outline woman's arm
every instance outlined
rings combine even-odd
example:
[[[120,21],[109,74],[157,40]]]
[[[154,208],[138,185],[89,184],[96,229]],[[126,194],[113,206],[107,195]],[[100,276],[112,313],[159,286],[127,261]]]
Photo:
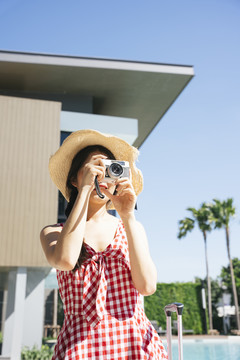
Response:
[[[87,217],[89,200],[90,195],[94,187],[94,181],[95,177],[104,178],[105,174],[105,167],[102,161],[106,156],[98,154],[100,155],[93,155],[89,160],[79,171],[76,179],[73,179],[73,185],[77,187],[78,191],[78,195],[75,202],[72,210],[62,230],[53,226],[45,227],[41,232],[40,237],[43,249],[50,265],[60,270],[66,270],[64,271],[72,270],[75,266],[79,257],[83,241]]]
[[[127,237],[128,243],[130,261],[131,269],[131,274],[133,283],[136,288],[142,295],[147,296],[153,294],[156,290],[157,277],[157,273],[156,268],[151,258],[149,251],[147,237],[144,229],[142,225],[135,219],[134,215],[122,219],[125,229]]]
[[[151,258],[149,251],[147,237],[143,227],[135,218],[134,213],[134,209],[136,201],[136,196],[132,185],[129,179],[124,178],[119,180],[116,182],[117,188],[117,195],[110,194],[108,190],[102,189],[103,192],[110,198],[123,222],[127,236],[131,269],[131,273],[133,284],[140,293],[145,296],[153,294],[156,290],[157,274],[156,268]]]
[[[49,264],[53,267],[65,271],[73,269],[78,259],[81,250],[84,234],[87,214],[88,206],[89,193],[88,189],[82,189],[78,194],[78,195],[72,210],[63,228],[52,226],[45,227],[41,232],[40,237],[43,249]]]

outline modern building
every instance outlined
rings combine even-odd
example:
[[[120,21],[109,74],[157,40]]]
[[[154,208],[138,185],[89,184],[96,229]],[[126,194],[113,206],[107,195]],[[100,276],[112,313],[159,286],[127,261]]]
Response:
[[[2,356],[16,360],[20,359],[20,351],[23,346],[41,346],[43,330],[44,288],[45,278],[51,269],[45,259],[39,241],[39,234],[42,227],[62,219],[64,203],[61,197],[58,205],[58,191],[52,183],[48,173],[48,159],[59,147],[60,140],[73,130],[91,128],[119,136],[139,148],[195,74],[192,66],[185,66],[102,59],[0,51],[0,149],[2,170],[0,175],[1,209],[1,249],[0,254],[1,326],[3,334]]]

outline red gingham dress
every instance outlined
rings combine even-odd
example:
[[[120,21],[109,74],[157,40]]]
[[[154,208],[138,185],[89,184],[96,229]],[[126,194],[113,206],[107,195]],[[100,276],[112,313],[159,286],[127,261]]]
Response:
[[[65,319],[54,350],[53,360],[91,359],[98,360],[121,360],[125,359],[136,360],[153,360],[168,359],[167,354],[157,333],[144,313],[142,297],[133,285],[131,278],[128,245],[123,224],[120,220],[113,240],[103,252],[96,252],[92,247],[85,243],[86,249],[90,258],[84,261],[80,268],[76,272],[70,271],[57,271],[57,276],[60,294],[64,307]]]

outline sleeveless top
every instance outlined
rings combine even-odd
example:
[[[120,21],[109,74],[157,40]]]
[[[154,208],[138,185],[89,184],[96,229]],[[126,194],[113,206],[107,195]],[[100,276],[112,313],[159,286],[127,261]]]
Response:
[[[77,271],[57,271],[57,277],[60,295],[63,302],[65,318],[54,351],[53,360],[91,359],[98,360],[121,360],[125,359],[136,360],[153,360],[168,359],[167,354],[157,333],[144,313],[142,297],[132,283],[127,239],[122,221],[120,220],[113,240],[103,252],[97,252],[89,245],[85,243],[86,250],[89,256]]]

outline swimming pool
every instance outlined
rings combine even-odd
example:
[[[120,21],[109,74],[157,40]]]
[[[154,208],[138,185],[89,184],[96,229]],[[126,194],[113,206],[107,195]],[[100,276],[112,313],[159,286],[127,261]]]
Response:
[[[236,339],[235,336],[233,339],[215,340],[183,340],[183,359],[186,360],[240,360],[240,339]],[[178,360],[178,345],[176,341],[173,341],[172,351],[173,355],[173,360]]]

